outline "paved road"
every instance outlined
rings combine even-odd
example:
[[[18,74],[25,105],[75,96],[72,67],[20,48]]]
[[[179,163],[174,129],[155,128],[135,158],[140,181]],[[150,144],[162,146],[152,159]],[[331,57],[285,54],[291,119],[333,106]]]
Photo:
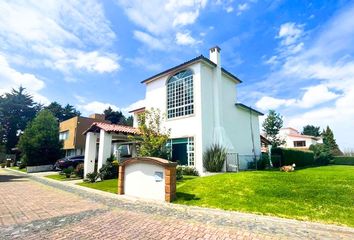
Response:
[[[0,239],[354,239],[354,229],[268,217],[254,215],[184,206],[172,204],[159,204],[127,199],[106,194],[98,194],[37,177],[15,173],[8,170],[0,170]]]

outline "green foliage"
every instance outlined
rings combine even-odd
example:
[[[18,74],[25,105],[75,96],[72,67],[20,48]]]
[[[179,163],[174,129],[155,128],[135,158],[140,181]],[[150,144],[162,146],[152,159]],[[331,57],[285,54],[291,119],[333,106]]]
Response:
[[[1,163],[1,168],[5,168],[6,164],[7,163]]]
[[[210,172],[219,172],[221,171],[227,156],[227,153],[225,148],[217,144],[214,144],[206,150],[203,155],[203,165],[206,170]]]
[[[47,110],[42,110],[37,116],[28,126],[21,137],[18,146],[23,156],[21,161],[25,162],[29,166],[36,166],[41,165],[52,164],[58,159],[62,157],[62,143],[58,137],[59,128],[56,120],[52,113]]]
[[[339,148],[334,137],[333,131],[327,125],[327,127],[322,133],[324,146],[325,144],[330,151],[333,156],[343,155],[341,154],[343,154]]]
[[[162,128],[161,123],[163,122],[163,118],[161,115],[160,110],[151,109],[151,111],[145,111],[144,113],[140,114],[138,119],[139,125],[140,136],[136,137],[129,137],[135,141],[141,142],[138,151],[139,156],[158,157],[166,159],[169,159],[170,155],[170,151],[166,146],[170,134],[170,130],[165,130],[167,129]]]
[[[104,109],[105,120],[107,120],[111,122],[113,124],[117,124],[121,125],[132,126],[133,124],[133,120],[132,116],[126,117],[125,117],[121,111],[115,111],[109,106],[105,111]]]
[[[119,169],[118,161],[111,161],[113,162],[107,161],[102,167],[99,171],[99,177],[103,180],[118,178],[118,167]]]
[[[67,105],[63,107],[62,105],[57,102],[52,102],[46,107],[45,108],[45,109],[50,111],[57,119],[59,122],[64,121],[71,118],[76,116],[80,116],[81,113],[75,109],[72,105],[67,104]]]
[[[314,155],[314,163],[317,165],[328,165],[331,159],[333,158],[330,149],[324,144],[314,144],[316,145],[311,145],[309,148],[309,150],[313,151]]]
[[[87,181],[91,183],[97,182],[96,181],[98,178],[99,177],[97,172],[91,172],[93,173],[88,173],[87,172],[85,181]]]
[[[71,178],[69,177],[73,174],[71,173],[74,173],[74,168],[70,166],[70,167],[63,169],[62,173],[63,172],[65,174],[66,178]]]
[[[75,173],[78,177],[83,178],[84,174],[84,163],[81,163],[77,165],[75,169]]]
[[[196,168],[188,166],[178,165],[176,168],[177,172],[180,171],[182,175],[197,176],[199,176],[199,174]]]
[[[286,165],[291,165],[295,163],[297,167],[311,166],[315,165],[314,157],[314,153],[311,151],[307,151],[294,149],[278,148],[272,148],[271,152],[272,156],[272,162],[274,167],[280,167]]]
[[[0,96],[0,145],[4,144],[6,152],[8,153],[17,145],[19,138],[19,133],[23,132],[29,122],[33,119],[40,108],[40,105],[36,104],[33,100],[32,96],[26,93],[24,87],[20,87],[17,89],[12,89],[11,93],[7,93],[3,96]]]
[[[251,169],[262,170],[270,168],[269,159],[269,155],[266,153],[262,153],[261,157],[258,161],[257,159],[257,165],[255,164],[256,162],[256,158],[255,161],[249,163],[248,169]]]
[[[333,164],[340,165],[354,165],[354,157],[339,156],[335,156],[333,159]]]
[[[316,127],[312,125],[307,125],[303,127],[303,129],[302,134],[305,135],[313,136],[318,137],[320,136],[320,127]]]
[[[182,170],[181,166],[177,166],[176,169],[176,180],[182,180],[183,178],[183,168]]]
[[[269,110],[267,118],[264,121],[262,125],[264,131],[266,135],[266,137],[271,143],[272,147],[277,147],[283,144],[284,142],[283,140],[278,137],[279,130],[282,128],[283,124],[283,120],[281,115],[273,110]]]

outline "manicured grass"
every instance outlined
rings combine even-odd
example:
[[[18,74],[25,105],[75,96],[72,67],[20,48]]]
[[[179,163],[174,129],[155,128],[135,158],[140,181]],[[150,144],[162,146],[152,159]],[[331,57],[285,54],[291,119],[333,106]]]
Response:
[[[118,188],[118,179],[111,179],[109,180],[105,180],[100,182],[92,183],[85,182],[81,183],[78,183],[78,185],[95,189],[108,192],[117,194]]]
[[[316,221],[354,226],[354,166],[326,166],[320,167],[308,168],[289,173],[277,171],[256,171],[236,173],[229,173],[205,177],[185,179],[177,184],[177,198],[176,203],[229,210],[257,213],[304,220]]]
[[[51,174],[53,175],[48,175],[44,177],[48,178],[61,181],[64,181],[77,180],[81,178],[66,178],[66,176],[65,175],[57,174]]]
[[[27,172],[26,168],[19,169],[19,167],[15,166],[14,167],[10,167],[10,169],[11,169],[23,172]]]

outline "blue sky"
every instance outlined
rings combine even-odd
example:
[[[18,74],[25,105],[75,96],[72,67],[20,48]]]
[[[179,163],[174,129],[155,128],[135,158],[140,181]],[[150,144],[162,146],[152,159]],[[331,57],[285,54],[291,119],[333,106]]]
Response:
[[[351,133],[354,129],[354,1],[287,1],[235,0],[223,1],[191,0],[141,1],[132,0],[80,1],[13,1],[0,2],[0,95],[21,84],[38,100],[45,104],[55,100],[63,104],[69,103],[77,107],[84,115],[94,112],[100,112],[108,106],[125,111],[140,104],[145,95],[145,88],[140,81],[161,71],[202,54],[208,56],[209,47],[216,45],[221,46],[222,66],[244,81],[238,88],[237,101],[266,112],[273,108],[284,116],[285,125],[301,129],[303,125],[312,124],[324,127],[328,125],[333,129],[338,142],[343,149],[354,149]]]

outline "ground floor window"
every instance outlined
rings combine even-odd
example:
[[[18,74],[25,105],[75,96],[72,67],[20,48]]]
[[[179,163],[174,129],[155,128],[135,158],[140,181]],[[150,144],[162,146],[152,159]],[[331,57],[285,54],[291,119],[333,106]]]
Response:
[[[194,156],[194,139],[193,137],[190,137],[186,138],[182,138],[170,139],[168,143],[168,147],[170,147],[171,153],[171,160],[178,163],[180,165],[184,165],[193,166],[195,165]]]

